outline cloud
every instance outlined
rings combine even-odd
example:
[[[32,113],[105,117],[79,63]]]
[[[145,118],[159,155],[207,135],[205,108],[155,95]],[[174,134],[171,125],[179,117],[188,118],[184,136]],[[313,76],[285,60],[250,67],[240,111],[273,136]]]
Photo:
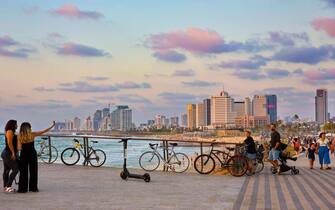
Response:
[[[43,87],[44,86],[40,86],[33,89],[34,90],[40,92],[51,92],[55,91],[55,89]]]
[[[152,102],[148,99],[144,97],[134,94],[127,94],[123,95],[119,95],[115,97],[120,100],[121,103],[129,103],[133,104],[131,103],[144,104],[151,104]]]
[[[197,97],[195,95],[186,93],[179,93],[167,92],[163,92],[157,95],[170,103],[183,102],[190,103],[197,100]]]
[[[296,63],[316,64],[321,62],[324,61],[328,60],[334,56],[335,52],[335,47],[330,45],[323,45],[325,46],[315,47],[299,47],[301,48],[292,47],[283,49],[277,52],[272,56],[272,60],[289,62]]]
[[[335,68],[331,69],[314,69],[305,71],[303,75],[306,81],[314,83],[319,82],[325,82],[334,81],[335,79]]]
[[[40,9],[39,7],[35,5],[36,6],[27,7],[23,8],[23,13],[27,15],[32,15],[37,13],[37,11],[38,13]]]
[[[56,9],[50,11],[50,13],[56,16],[60,16],[68,18],[87,19],[97,20],[103,18],[104,16],[103,14],[95,11],[89,11],[81,10],[75,6],[70,4],[64,4],[64,5]]]
[[[195,76],[195,71],[191,69],[188,69],[184,70],[177,70],[170,76],[175,77],[190,77]]]
[[[335,18],[331,18],[321,17],[322,18],[318,18],[312,21],[312,23],[311,23],[314,29],[318,31],[323,31],[327,33],[330,37],[335,37]],[[335,2],[334,5],[335,7]]]
[[[6,57],[21,58],[25,58],[29,57],[32,53],[36,52],[36,50],[32,48],[26,47],[22,44],[15,40],[9,36],[5,35],[5,36],[0,37],[0,56]]]
[[[128,82],[120,83],[116,84],[116,87],[120,89],[146,89],[151,88],[151,85],[148,83],[144,82],[142,83],[138,83],[127,81]]]
[[[89,83],[85,81],[75,81],[77,82],[69,83],[60,83],[59,86],[58,90],[63,91],[71,92],[88,93],[95,93],[104,92],[102,93],[111,92],[116,92],[120,90],[121,89],[147,89],[152,87],[149,83],[139,83],[129,82],[119,83],[115,85],[96,85]]]
[[[13,108],[18,109],[30,110],[34,110],[37,111],[42,109],[45,110],[45,109],[50,110],[56,109],[71,108],[72,106],[71,104],[66,101],[60,100],[45,100],[38,103],[27,104],[23,104],[13,105]]]
[[[99,76],[101,77],[97,76],[88,76],[84,78],[89,81],[105,81],[109,79],[108,77],[103,77]]]
[[[257,55],[245,60],[234,60],[221,62],[220,64],[216,65],[217,67],[222,68],[226,68],[243,69],[258,69],[261,67],[266,65],[266,61],[269,59],[267,59],[262,56]]]
[[[154,57],[159,60],[167,62],[180,63],[186,60],[188,58],[183,54],[173,50],[160,50],[153,53],[153,57]]]
[[[71,55],[85,57],[103,57],[111,55],[109,53],[99,49],[92,47],[80,44],[72,43],[73,42],[64,43],[64,44],[56,50],[59,55],[64,55],[66,56]]]
[[[287,77],[291,74],[288,70],[280,69],[268,69],[266,72],[266,73],[268,77],[268,78],[273,79],[278,79],[282,78]]]
[[[259,80],[264,79],[267,77],[264,74],[259,71],[242,70],[237,70],[235,71],[234,71],[233,75],[241,79],[255,80]]]
[[[292,71],[292,72],[285,69],[281,69],[273,68],[272,69],[252,70],[238,70],[238,69],[233,72],[233,75],[241,79],[252,80],[256,80],[271,79],[273,80],[280,79],[291,76],[300,76],[302,75],[302,71],[303,70],[299,69]]]
[[[302,33],[289,33],[278,31],[280,32],[269,32],[270,40],[271,42],[279,44],[283,46],[292,46],[296,45],[296,42],[299,41],[308,42],[309,40],[308,34],[304,32]]]
[[[187,82],[183,81],[182,84],[186,86],[193,87],[210,87],[215,86],[219,83],[213,82],[204,81],[198,80],[193,80],[195,81]]]
[[[330,7],[335,7],[335,0],[321,0],[327,3]]]
[[[49,33],[48,36],[49,39],[62,39],[65,37],[63,35],[57,32],[51,32],[53,33]]]

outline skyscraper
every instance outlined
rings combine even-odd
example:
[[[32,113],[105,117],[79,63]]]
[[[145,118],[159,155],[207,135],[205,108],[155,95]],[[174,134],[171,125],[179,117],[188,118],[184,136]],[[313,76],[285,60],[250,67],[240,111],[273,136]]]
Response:
[[[107,117],[110,113],[110,109],[108,108],[104,108],[102,111],[102,118],[103,118]]]
[[[275,95],[266,95],[266,102],[267,114],[269,115],[270,123],[275,123],[277,120],[277,96]]]
[[[267,101],[265,96],[263,95],[256,95],[253,97],[252,104],[252,115],[255,116],[267,116]]]
[[[175,128],[179,127],[179,119],[176,115],[175,117],[171,117],[170,119],[170,123],[171,127]]]
[[[195,129],[196,127],[196,105],[194,104],[188,104],[187,107],[187,128],[191,129]]]
[[[185,128],[188,127],[188,120],[187,122],[188,118],[188,115],[184,113],[182,114],[181,115],[181,121],[180,126]]]
[[[204,125],[204,104],[202,103],[198,103],[200,104],[196,104],[196,128],[202,128]]]
[[[234,101],[228,94],[228,93],[223,90],[220,94],[220,96],[212,96],[211,99],[211,125],[216,128],[219,127],[231,127],[235,125],[236,112],[233,111]]]
[[[94,131],[98,131],[100,126],[100,123],[102,119],[102,111],[100,110],[96,110],[96,111],[93,118],[93,127]]]
[[[249,97],[246,97],[244,100],[244,109],[245,115],[252,115],[252,106],[251,101]]]
[[[116,107],[118,108],[111,113],[112,120],[111,121],[112,126],[110,127],[115,130],[126,131],[131,130],[133,126],[132,119],[132,110],[126,105],[121,105]]]
[[[325,89],[318,89],[316,90],[315,103],[315,119],[317,123],[323,124],[327,122],[328,120],[328,103],[327,90]]]
[[[74,130],[79,131],[81,127],[81,120],[77,117],[75,117],[73,121],[74,126]]]
[[[240,117],[245,115],[245,102],[237,101],[239,102],[234,102],[233,111],[236,112],[236,117]]]
[[[211,103],[210,99],[205,99],[203,100],[204,108],[204,126],[208,126],[211,125]]]
[[[165,123],[166,117],[167,116],[161,115],[155,115],[155,124],[154,124],[157,129],[163,129],[161,128],[166,127]]]

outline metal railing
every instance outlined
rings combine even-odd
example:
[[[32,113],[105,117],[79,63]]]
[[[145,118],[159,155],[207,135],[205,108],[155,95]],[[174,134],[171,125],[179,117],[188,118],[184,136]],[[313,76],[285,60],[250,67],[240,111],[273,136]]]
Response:
[[[217,145],[225,146],[229,145],[233,146],[237,149],[236,145],[240,145],[237,143],[210,141],[201,141],[182,139],[183,140],[173,139],[168,139],[148,137],[134,137],[122,136],[124,137],[118,136],[105,136],[83,135],[69,135],[51,134],[47,134],[40,137],[47,137],[48,145],[51,146],[52,144],[52,138],[59,138],[78,139],[82,138],[83,142],[83,150],[85,157],[89,155],[89,139],[99,139],[115,141],[125,140],[140,141],[154,141],[161,142],[161,146],[163,150],[163,157],[166,162],[169,158],[169,153],[168,151],[169,147],[169,143],[174,142],[178,143],[182,143],[186,146],[198,147],[199,149],[200,155],[204,154],[204,147],[209,147],[213,142]],[[163,171],[168,171],[168,167],[164,165],[163,167]],[[87,166],[88,162],[85,158],[83,165]],[[5,134],[0,134],[1,136]],[[51,156],[51,151],[49,153]]]

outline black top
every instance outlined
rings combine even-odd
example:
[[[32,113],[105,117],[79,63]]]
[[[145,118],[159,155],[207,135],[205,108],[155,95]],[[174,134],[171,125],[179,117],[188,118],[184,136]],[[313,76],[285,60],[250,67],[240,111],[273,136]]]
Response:
[[[12,142],[15,154],[17,153],[17,135],[14,134]],[[11,152],[7,141],[7,137],[5,137],[6,146],[5,149],[6,150],[10,152]]]
[[[246,149],[247,153],[254,154],[256,153],[256,146],[254,141],[252,137],[250,136],[248,137],[244,140],[244,142],[246,145]]]
[[[315,149],[308,148],[308,158],[315,158]]]
[[[280,134],[276,131],[272,132],[271,134],[270,147],[271,149],[275,147],[276,145],[276,143],[280,143]]]

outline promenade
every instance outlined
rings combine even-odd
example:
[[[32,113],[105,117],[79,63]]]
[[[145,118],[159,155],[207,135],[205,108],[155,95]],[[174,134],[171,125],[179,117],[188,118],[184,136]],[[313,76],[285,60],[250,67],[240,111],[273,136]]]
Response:
[[[187,210],[200,209],[210,210],[235,209],[298,209],[335,209],[335,203],[335,170],[329,171],[321,171],[317,168],[310,171],[306,166],[308,161],[304,158],[300,158],[297,162],[289,162],[289,164],[298,166],[301,174],[293,176],[288,173],[279,176],[270,174],[268,165],[259,176],[235,178],[228,175],[211,175],[205,176],[194,173],[177,174],[173,173],[155,172],[151,173],[152,182],[146,184],[144,181],[131,179],[127,181],[121,180],[119,176],[121,169],[111,168],[97,168],[77,166],[71,167],[55,164],[50,165],[40,164],[39,170],[39,193],[15,194],[9,194],[1,193],[0,198],[1,209],[78,209],[117,209],[134,210],[139,209],[143,210],[154,209],[183,209]],[[143,170],[131,170],[138,173],[143,173]],[[3,167],[1,161],[0,168],[1,172]]]

